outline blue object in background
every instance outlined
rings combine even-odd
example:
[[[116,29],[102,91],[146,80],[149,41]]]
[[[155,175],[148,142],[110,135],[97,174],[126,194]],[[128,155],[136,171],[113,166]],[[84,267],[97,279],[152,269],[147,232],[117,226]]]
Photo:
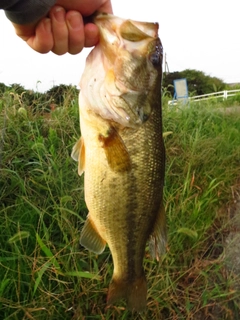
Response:
[[[181,78],[183,79],[179,79],[173,80],[174,88],[174,99],[175,99],[184,103],[184,104],[187,103],[188,99],[188,90],[187,79],[185,78]]]

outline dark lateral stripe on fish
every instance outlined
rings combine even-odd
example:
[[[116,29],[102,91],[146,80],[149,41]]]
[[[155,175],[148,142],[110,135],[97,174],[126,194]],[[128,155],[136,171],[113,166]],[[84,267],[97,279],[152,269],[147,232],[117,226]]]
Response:
[[[139,206],[137,197],[138,191],[137,182],[133,172],[131,176],[129,177],[131,181],[132,182],[127,185],[131,186],[128,191],[129,196],[129,200],[127,204],[126,209],[128,213],[127,222],[127,234],[129,246],[127,246],[127,262],[128,260],[127,275],[128,281],[132,281],[138,277],[139,277],[139,274],[136,274],[137,270],[136,269],[136,260],[135,258],[137,253],[136,249],[138,245],[136,235],[136,230],[139,226],[139,219],[137,215],[133,213],[137,211],[138,211],[138,206]]]

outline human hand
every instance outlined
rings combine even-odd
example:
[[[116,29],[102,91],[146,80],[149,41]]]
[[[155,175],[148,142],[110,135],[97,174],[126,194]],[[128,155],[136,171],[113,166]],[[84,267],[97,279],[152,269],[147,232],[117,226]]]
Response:
[[[74,54],[80,53],[84,46],[85,47],[89,47],[93,46],[98,42],[99,36],[99,31],[97,26],[92,23],[88,23],[84,26],[83,18],[92,14],[96,11],[102,11],[112,13],[112,9],[110,0],[57,0],[56,4],[50,11],[47,18],[46,16],[36,23],[24,25],[13,24],[17,35],[23,39],[33,49],[41,53],[46,53],[51,51],[58,55],[61,55],[67,52]]]

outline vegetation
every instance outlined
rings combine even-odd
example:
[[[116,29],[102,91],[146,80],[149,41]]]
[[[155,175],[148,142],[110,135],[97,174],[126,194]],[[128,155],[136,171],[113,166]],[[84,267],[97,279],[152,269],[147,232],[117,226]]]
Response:
[[[87,213],[83,193],[83,179],[78,176],[76,163],[70,158],[71,148],[79,136],[77,92],[73,93],[72,87],[63,92],[67,105],[63,100],[50,112],[51,97],[33,93],[33,106],[24,100],[23,92],[3,90],[0,100],[0,285],[0,319],[10,320],[27,319],[45,320],[118,319],[237,319],[240,311],[240,295],[236,286],[240,284],[240,276],[226,267],[224,257],[224,240],[230,231],[228,209],[239,190],[240,130],[240,117],[230,113],[224,113],[218,110],[225,105],[200,102],[182,107],[168,107],[166,102],[163,109],[164,131],[172,133],[165,137],[167,156],[166,178],[164,198],[168,220],[168,248],[160,263],[150,260],[147,247],[144,265],[148,282],[148,308],[142,315],[132,314],[126,310],[124,302],[117,306],[106,307],[106,296],[113,269],[110,252],[107,248],[100,257],[90,253],[79,246],[79,233]]]
[[[193,96],[196,95],[200,95],[209,93],[216,92],[223,90],[226,88],[226,84],[220,79],[216,77],[212,77],[205,74],[204,72],[192,69],[188,69],[178,72],[174,72],[166,74],[164,74],[163,79],[163,85],[166,89],[168,87],[171,94],[173,97],[174,93],[173,80],[179,79],[186,78],[187,80],[189,95]]]
[[[75,103],[76,99],[78,95],[78,90],[75,86],[67,85],[61,85],[53,87],[46,92],[45,93],[35,92],[32,90],[27,90],[19,84],[12,84],[11,86],[7,86],[0,82],[0,96],[2,95],[9,96],[9,98],[12,102],[13,105],[26,107],[30,109],[32,113],[40,113],[40,114],[44,113],[49,112],[55,108],[56,106],[60,106],[64,104],[68,105],[74,103]]]

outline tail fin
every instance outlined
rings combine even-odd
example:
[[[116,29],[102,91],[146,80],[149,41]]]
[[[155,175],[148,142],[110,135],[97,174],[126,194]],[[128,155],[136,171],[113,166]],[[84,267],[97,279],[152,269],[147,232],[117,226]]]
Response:
[[[113,276],[113,278],[111,284],[110,284],[108,293],[107,302],[109,304],[113,304],[117,302],[117,301],[121,299],[125,299],[127,303],[127,308],[132,311],[141,312],[145,309],[146,305],[147,289],[147,284],[145,276],[143,274],[143,276],[132,281],[122,281],[121,279],[115,280]]]

